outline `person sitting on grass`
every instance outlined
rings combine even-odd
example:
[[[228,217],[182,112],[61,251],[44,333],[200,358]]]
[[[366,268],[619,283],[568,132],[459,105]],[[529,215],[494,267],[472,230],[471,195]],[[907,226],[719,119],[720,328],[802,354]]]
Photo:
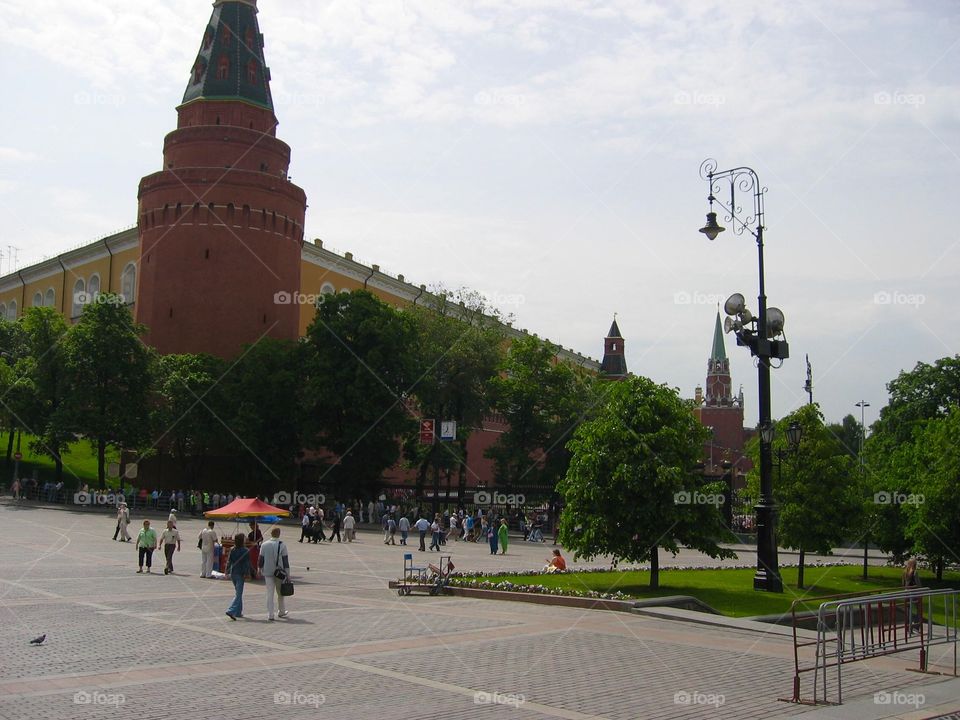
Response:
[[[543,569],[543,573],[554,573],[564,571],[567,569],[565,559],[563,558],[559,549],[554,549],[552,552],[552,557],[547,559],[547,563]]]

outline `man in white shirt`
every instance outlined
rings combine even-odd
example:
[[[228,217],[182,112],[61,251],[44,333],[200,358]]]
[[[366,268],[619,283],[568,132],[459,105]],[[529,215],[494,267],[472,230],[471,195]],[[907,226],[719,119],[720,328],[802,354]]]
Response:
[[[426,551],[425,540],[426,533],[431,528],[431,523],[422,516],[415,524],[416,529],[419,531],[420,544],[419,551]]]
[[[275,598],[279,598],[279,617],[284,618],[288,616],[288,612],[285,608],[284,598],[280,593],[280,586],[282,579],[277,577],[275,572],[278,568],[282,569],[286,576],[289,576],[289,560],[286,545],[279,540],[281,532],[280,527],[274,527],[271,531],[269,540],[263,542],[260,548],[259,567],[266,584],[268,621],[274,621]]]
[[[163,547],[166,560],[166,565],[164,571],[165,575],[173,573],[173,557],[174,551],[180,551],[180,535],[173,521],[168,520],[166,529],[159,535],[157,548]]]
[[[218,536],[214,529],[214,521],[208,521],[208,526],[201,531],[199,535],[202,563],[201,578],[207,578],[212,577],[215,546],[218,541]]]
[[[353,516],[351,511],[348,510],[343,521],[343,527],[348,542],[353,542],[355,535],[356,520]]]

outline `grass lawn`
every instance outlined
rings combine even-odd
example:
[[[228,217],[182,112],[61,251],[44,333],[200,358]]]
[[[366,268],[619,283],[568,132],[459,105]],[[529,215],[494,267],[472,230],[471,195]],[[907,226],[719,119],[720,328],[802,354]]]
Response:
[[[635,598],[645,598],[679,595],[694,596],[726,616],[740,617],[788,612],[792,602],[797,599],[844,593],[861,593],[899,589],[901,582],[901,568],[870,566],[868,580],[862,580],[862,566],[809,567],[805,568],[806,590],[797,590],[797,567],[782,568],[781,572],[785,585],[783,594],[753,591],[754,569],[691,570],[660,570],[660,589],[650,590],[648,571],[569,573],[558,575],[534,575],[499,576],[488,578],[492,582],[506,581],[518,584],[542,585],[549,588],[562,588],[574,590],[591,590],[610,593],[619,591]],[[960,588],[960,572],[944,572],[944,583],[938,584],[929,571],[920,571],[923,586]],[[804,610],[816,610],[820,602],[804,603]]]
[[[81,483],[95,483],[97,479],[97,461],[96,454],[87,440],[81,440],[70,444],[67,451],[62,455],[64,470],[64,481],[68,488]],[[23,456],[19,468],[20,477],[28,478],[32,476],[35,468],[38,472],[38,478],[42,481],[54,478],[55,467],[53,459],[46,455],[33,453],[29,446],[35,437],[22,433],[20,450]],[[107,463],[116,462],[119,458],[119,452],[108,447],[106,455]],[[0,435],[0,449],[5,457],[9,434],[3,431]]]

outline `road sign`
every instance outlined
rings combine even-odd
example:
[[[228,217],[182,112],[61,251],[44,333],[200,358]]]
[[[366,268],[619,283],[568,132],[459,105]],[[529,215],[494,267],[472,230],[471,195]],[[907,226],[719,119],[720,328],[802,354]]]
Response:
[[[435,440],[435,420],[431,419],[420,421],[420,444],[433,444]]]
[[[21,452],[17,452],[15,453],[14,454],[14,459],[18,461],[22,459],[22,454]]]
[[[138,465],[133,463],[126,465],[124,474],[125,478],[129,479],[133,479],[137,477],[138,473]]]
[[[442,421],[441,423],[440,440],[448,441],[456,439],[457,431],[457,425],[456,421],[447,420],[449,421]]]
[[[119,463],[109,463],[107,467],[107,476],[113,478],[119,477],[120,473],[120,468]]]

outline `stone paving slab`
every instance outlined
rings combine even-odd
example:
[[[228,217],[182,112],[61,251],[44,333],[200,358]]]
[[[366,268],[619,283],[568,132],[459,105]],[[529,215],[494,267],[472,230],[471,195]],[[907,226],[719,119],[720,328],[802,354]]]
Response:
[[[288,619],[266,623],[263,584],[248,584],[244,600],[246,619],[233,623],[222,615],[233,594],[231,584],[199,578],[199,554],[191,541],[203,522],[180,518],[184,542],[174,577],[136,575],[133,548],[111,541],[112,525],[103,516],[41,509],[12,509],[0,504],[0,683],[0,719],[63,718],[318,718],[417,717],[599,720],[603,718],[791,717],[810,712],[808,707],[777,702],[792,688],[792,647],[784,636],[745,627],[705,626],[670,618],[454,597],[398,596],[385,585],[401,572],[403,547],[383,546],[374,533],[361,534],[361,542],[317,546],[295,543],[298,534],[285,527],[297,587]],[[844,671],[845,696],[854,708],[882,688],[929,689],[944,679],[903,671],[911,661],[900,658],[856,664]],[[540,565],[550,546],[513,544],[506,556],[491,556],[484,546],[455,543],[449,548],[460,570],[527,569]],[[47,645],[32,648],[26,641],[46,631]],[[414,551],[418,561],[436,559]]]

